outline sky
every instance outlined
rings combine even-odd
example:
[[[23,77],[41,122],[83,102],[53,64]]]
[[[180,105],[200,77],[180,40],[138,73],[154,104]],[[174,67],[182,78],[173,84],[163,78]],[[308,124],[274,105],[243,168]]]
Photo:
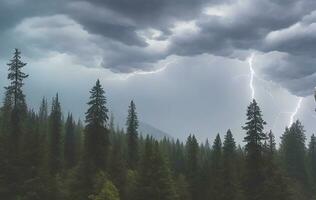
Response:
[[[108,106],[119,122],[126,117],[129,101],[134,99],[140,120],[183,140],[190,134],[195,134],[201,142],[207,138],[213,139],[217,133],[223,134],[230,128],[239,142],[245,134],[241,127],[246,121],[246,108],[254,97],[263,111],[267,131],[271,129],[279,139],[285,129],[293,120],[300,119],[305,127],[307,137],[315,132],[316,108],[313,96],[316,78],[316,1],[312,0],[141,0],[83,0],[0,0],[0,86],[6,86],[7,63],[11,59],[14,48],[20,48],[23,60],[28,63],[24,71],[30,74],[24,87],[28,103],[36,111],[43,95],[50,100],[58,91],[65,113],[72,112],[76,117],[84,118],[90,88],[100,79],[108,99]]]

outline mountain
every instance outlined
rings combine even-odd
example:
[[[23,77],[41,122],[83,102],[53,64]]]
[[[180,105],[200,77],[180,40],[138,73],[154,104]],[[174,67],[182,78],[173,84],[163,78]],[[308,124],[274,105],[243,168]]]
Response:
[[[171,135],[157,128],[156,128],[149,124],[144,122],[139,122],[139,133],[145,137],[147,135],[149,135],[158,140],[160,140],[164,138],[165,137],[171,139],[172,137]]]
[[[143,136],[146,137],[146,135],[149,135],[158,140],[160,140],[164,138],[164,137],[171,138],[169,139],[173,138],[171,135],[149,124],[145,122],[140,121],[139,124],[138,132]],[[125,130],[126,126],[125,127],[126,118],[122,116],[124,115],[117,115],[119,114],[113,116],[115,116],[115,124],[119,126],[119,127],[123,127]]]

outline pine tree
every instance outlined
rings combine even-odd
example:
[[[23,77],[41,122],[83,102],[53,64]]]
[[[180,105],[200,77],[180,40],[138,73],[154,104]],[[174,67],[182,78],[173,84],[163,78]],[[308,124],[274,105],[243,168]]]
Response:
[[[241,187],[240,189],[240,184],[238,178],[238,174],[237,176],[238,170],[236,164],[237,163],[237,159],[236,144],[232,133],[230,129],[226,132],[225,138],[223,144],[223,184],[225,187],[225,192],[223,192],[223,200],[235,200],[240,199],[241,194],[240,193]]]
[[[52,175],[55,175],[61,169],[62,163],[62,134],[62,117],[61,108],[58,95],[57,93],[54,99],[53,97],[51,111],[49,122],[49,135],[50,133],[49,142],[49,161],[50,171]]]
[[[257,200],[262,199],[262,188],[264,180],[263,159],[263,141],[266,140],[266,136],[264,132],[264,128],[265,122],[262,118],[262,113],[257,103],[254,99],[253,102],[248,106],[247,113],[247,120],[246,124],[243,128],[246,132],[246,137],[243,139],[246,143],[245,149],[246,151],[246,171],[245,186],[247,199],[252,200]]]
[[[174,172],[177,176],[179,173],[185,173],[185,162],[184,147],[183,143],[182,143],[177,139],[175,144],[174,145],[174,152],[171,160],[174,171]]]
[[[86,113],[86,118],[85,123],[86,121],[85,132],[85,142],[84,146],[85,150],[84,154],[86,163],[91,166],[93,171],[100,169],[100,170],[104,170],[107,165],[109,146],[110,145],[109,138],[109,131],[107,127],[108,117],[108,110],[106,106],[106,100],[105,93],[101,85],[99,80],[97,80],[95,86],[91,89],[90,93],[91,95],[88,104],[89,107]]]
[[[9,86],[5,87],[5,88],[7,92],[6,94],[8,98],[12,98],[12,108],[14,112],[21,115],[22,114],[26,114],[27,110],[27,108],[25,100],[25,96],[23,93],[22,89],[23,85],[24,85],[23,80],[29,76],[20,70],[27,64],[21,61],[21,55],[20,57],[21,52],[17,49],[16,48],[14,54],[13,58],[8,65],[9,66],[9,70],[8,79],[11,81]]]
[[[135,169],[137,166],[138,158],[139,154],[138,145],[138,130],[137,132],[138,126],[138,120],[137,116],[135,103],[132,100],[131,102],[128,111],[128,115],[126,123],[127,128],[126,132],[127,130],[128,143],[127,141],[128,147],[128,167],[131,169]]]
[[[6,91],[5,96],[4,109],[10,117],[10,126],[11,145],[10,145],[13,149],[9,150],[13,153],[18,151],[18,145],[20,135],[21,137],[22,123],[21,125],[23,119],[26,115],[27,109],[26,101],[25,100],[25,96],[22,89],[23,85],[24,85],[23,80],[29,76],[23,72],[22,73],[22,69],[26,64],[21,61],[21,52],[17,49],[15,49],[14,55],[9,64],[7,64],[9,67],[8,79],[10,82],[9,86],[5,87]]]
[[[307,182],[307,176],[305,158],[305,142],[306,138],[304,128],[300,121],[297,120],[297,121],[293,123],[291,127],[289,129],[287,128],[281,138],[281,148],[282,158],[287,174],[292,178],[302,183],[306,184]]]
[[[288,200],[290,197],[290,193],[286,183],[287,181],[280,169],[277,165],[275,160],[276,148],[275,138],[274,135],[271,130],[270,131],[267,135],[268,140],[266,146],[266,151],[264,152],[265,162],[265,181],[263,187],[263,199],[276,200]]]
[[[167,162],[165,158],[159,149],[158,142],[155,141],[147,136],[145,143],[144,155],[142,159],[137,197],[138,200],[149,200],[147,199],[156,200],[175,200],[177,197],[173,180],[172,179],[170,170],[168,167]]]
[[[121,199],[128,199],[129,194],[126,194],[127,171],[126,160],[124,154],[123,144],[124,145],[122,141],[123,141],[118,133],[115,133],[115,136],[112,143],[112,147],[110,165],[110,169],[109,171],[111,179],[116,187],[117,187],[120,193]]]
[[[222,168],[223,170],[222,163],[222,144],[221,139],[219,134],[217,134],[212,147],[210,175],[211,182],[210,187],[210,191],[209,189],[210,194],[209,198],[213,199],[218,200],[222,199],[223,192],[223,185]]]
[[[21,169],[23,169],[23,173],[20,174],[21,184],[20,182],[21,191],[20,193],[24,200],[29,200],[45,198],[45,195],[42,193],[46,190],[41,185],[43,180],[40,173],[41,169],[42,162],[45,151],[43,150],[42,139],[41,135],[39,133],[39,119],[37,114],[33,111],[29,111],[26,117],[26,123],[25,131],[22,137],[21,144],[21,151],[19,156],[19,160],[21,164]]]
[[[39,108],[39,117],[40,123],[45,123],[48,118],[48,105],[47,101],[45,97],[43,97],[41,103],[40,107]]]
[[[11,82],[5,89],[5,97],[2,109],[1,108],[2,120],[1,128],[3,132],[3,136],[2,140],[6,142],[4,147],[5,151],[5,157],[0,159],[4,159],[6,161],[5,174],[2,178],[6,180],[6,188],[10,192],[9,196],[3,197],[8,199],[17,197],[21,191],[21,185],[23,180],[22,176],[23,166],[21,159],[21,140],[23,135],[24,127],[24,123],[27,113],[27,108],[24,94],[22,88],[24,84],[23,80],[29,76],[23,72],[22,73],[22,69],[26,64],[21,61],[21,52],[16,48],[13,57],[7,65],[9,66],[7,79]]]
[[[212,169],[211,171],[212,154],[212,150],[208,140],[208,138],[205,142],[205,144],[200,145],[200,153],[199,157],[200,167],[201,165],[198,176],[200,176],[199,180],[199,184],[198,188],[199,192],[199,196],[196,198],[200,199],[205,200],[203,199],[208,199],[211,194],[210,190],[213,186],[211,183]]]
[[[273,159],[274,152],[275,154],[276,148],[275,137],[271,130],[270,131],[268,134],[268,147],[267,145],[268,149],[268,153]]]
[[[195,197],[199,195],[198,192],[198,182],[199,180],[197,176],[199,170],[198,157],[199,147],[196,139],[194,135],[190,135],[187,140],[186,145],[186,173],[189,185],[190,193],[192,197]]]
[[[11,123],[11,114],[13,105],[12,96],[9,92],[8,89],[5,93],[5,97],[3,102],[3,106],[1,108],[1,133],[6,135],[9,136]]]
[[[67,169],[74,167],[76,163],[76,158],[77,148],[76,144],[75,127],[75,123],[73,120],[72,114],[69,113],[66,121],[65,128],[65,134],[64,149],[64,153],[65,165]]]
[[[311,178],[315,188],[316,186],[316,138],[314,134],[311,137],[310,142],[308,148],[308,155],[311,175]]]

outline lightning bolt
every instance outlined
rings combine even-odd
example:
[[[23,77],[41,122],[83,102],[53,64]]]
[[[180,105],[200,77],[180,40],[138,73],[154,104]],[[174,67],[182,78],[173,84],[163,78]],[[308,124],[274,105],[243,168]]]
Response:
[[[162,67],[160,67],[155,70],[149,71],[142,71],[140,70],[132,72],[127,74],[121,75],[117,77],[114,78],[114,80],[126,80],[130,78],[131,77],[139,75],[143,75],[154,74],[161,72],[167,69],[168,66],[178,61],[176,60],[178,59],[172,59],[172,60],[165,63],[164,64]]]
[[[253,99],[255,98],[255,94],[254,79],[256,75],[256,74],[253,67],[253,61],[255,57],[255,53],[252,53],[247,60],[249,65],[249,73],[250,78],[249,83],[249,87],[251,91],[251,98]],[[297,104],[295,108],[294,112],[288,114],[292,114],[290,116],[289,126],[291,126],[293,124],[295,116],[297,115],[301,107],[303,99],[303,97],[300,97],[298,100]],[[274,123],[273,128],[275,125],[277,120],[280,116],[282,114],[286,114],[286,112],[280,113],[282,112],[279,112],[277,117]],[[268,93],[272,98],[273,96],[269,91]]]
[[[255,98],[255,94],[254,81],[255,72],[253,68],[253,60],[255,55],[253,52],[250,57],[248,59],[249,68],[250,72],[250,78],[249,85],[251,92],[251,98],[253,99]]]
[[[302,100],[303,102],[303,97],[300,97],[298,100],[296,107],[294,111],[291,115],[290,117],[289,126],[291,126],[293,124],[295,116],[298,114],[300,107],[301,109]]]
[[[253,68],[253,61],[255,57],[255,53],[252,53],[247,59],[249,67],[249,78],[250,76],[249,82],[249,86],[251,93],[251,98],[254,99],[256,93],[254,85],[254,79],[256,76],[256,74]],[[289,126],[290,126],[293,124],[295,116],[297,115],[302,105],[303,99],[305,98],[301,97],[299,98],[294,111],[292,112],[279,112],[274,122],[273,128],[277,122],[278,120],[278,119],[281,115],[282,114],[292,114],[290,115],[290,119]],[[270,96],[274,98],[272,94],[268,91],[267,91]]]

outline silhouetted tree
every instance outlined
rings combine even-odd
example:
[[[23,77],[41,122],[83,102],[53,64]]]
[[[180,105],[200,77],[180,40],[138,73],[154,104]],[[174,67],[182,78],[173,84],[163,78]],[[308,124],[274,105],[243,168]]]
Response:
[[[67,169],[74,167],[76,163],[76,158],[77,149],[75,131],[75,123],[73,120],[72,114],[69,113],[66,121],[65,128],[65,132],[64,151],[64,155],[65,165]]]
[[[106,100],[105,93],[101,85],[99,80],[97,80],[95,86],[91,89],[90,93],[91,95],[88,104],[89,107],[86,113],[85,140],[85,150],[84,154],[86,163],[96,170],[99,169],[105,169],[107,165],[109,146],[109,130],[107,129],[108,115],[108,110],[106,106]]]
[[[315,188],[316,188],[316,138],[314,134],[311,137],[310,142],[308,148],[308,155],[310,168],[311,178]],[[316,196],[316,191],[315,194]]]
[[[222,180],[225,187],[225,191],[223,193],[223,200],[234,200],[241,199],[241,188],[240,181],[238,178],[237,158],[236,145],[235,141],[232,134],[231,130],[229,129],[226,134],[225,137],[223,144],[223,175]]]
[[[264,126],[266,123],[262,118],[262,113],[257,103],[254,99],[248,107],[247,112],[247,122],[243,128],[246,132],[246,137],[243,139],[246,143],[245,149],[246,151],[246,169],[245,186],[245,190],[247,199],[252,200],[262,199],[262,190],[264,179],[264,169],[263,164],[264,166],[263,153],[263,141],[266,140],[266,136],[264,132]]]
[[[137,165],[139,153],[138,146],[138,130],[137,132],[138,126],[138,120],[137,116],[135,103],[132,100],[131,102],[128,111],[128,115],[126,123],[127,129],[126,131],[128,139],[128,167],[131,169],[135,169]]]
[[[289,176],[294,179],[301,182],[302,183],[307,183],[307,176],[305,158],[305,142],[306,138],[305,133],[303,126],[300,121],[297,120],[297,121],[293,123],[289,129],[287,128],[281,138],[281,154],[283,162],[286,167],[286,171]]]
[[[211,183],[210,184],[210,191],[209,189],[210,194],[209,198],[213,199],[218,200],[222,199],[223,192],[223,179],[222,174],[223,170],[222,159],[222,144],[221,139],[219,134],[217,134],[212,147],[211,161],[211,165],[210,172],[211,173],[210,178]]]
[[[199,170],[198,160],[198,156],[199,148],[197,141],[194,135],[190,135],[187,140],[186,145],[186,173],[189,185],[190,193],[192,197],[194,197],[198,196],[198,179],[197,175]]]
[[[49,142],[49,165],[51,174],[54,175],[61,169],[62,163],[62,117],[61,108],[58,95],[57,93],[54,99],[53,97],[51,111],[49,122],[49,135],[50,133]]]
[[[147,136],[145,143],[144,153],[141,164],[138,192],[137,193],[137,200],[149,200],[147,199],[155,200],[175,200],[177,197],[173,180],[172,179],[170,169],[169,169],[165,159],[161,153],[159,149],[158,142],[154,141]]]

